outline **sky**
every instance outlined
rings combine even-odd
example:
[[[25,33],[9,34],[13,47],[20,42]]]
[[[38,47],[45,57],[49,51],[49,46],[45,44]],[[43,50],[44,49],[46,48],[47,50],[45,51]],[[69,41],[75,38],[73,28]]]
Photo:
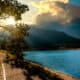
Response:
[[[25,4],[28,4],[30,9],[30,11],[25,13],[26,14],[22,15],[23,19],[23,22],[26,23],[30,24],[34,24],[34,18],[37,13],[38,13],[38,9],[36,7],[32,6],[33,1],[35,3],[36,2],[40,2],[41,0],[18,0],[21,2]],[[80,0],[42,0],[43,1],[64,1],[70,3],[68,4],[80,5]]]
[[[70,0],[70,3],[76,5],[80,6],[80,0]]]

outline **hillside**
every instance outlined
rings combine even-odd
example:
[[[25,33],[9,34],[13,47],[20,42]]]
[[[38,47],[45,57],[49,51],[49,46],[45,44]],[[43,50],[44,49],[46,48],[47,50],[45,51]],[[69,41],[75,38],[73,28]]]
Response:
[[[45,49],[43,50],[48,49],[55,49],[64,48],[62,49],[69,48],[79,48],[80,46],[80,39],[73,37],[63,32],[56,30],[53,29],[53,30],[42,29],[38,28],[32,28],[31,32],[29,34],[28,40],[30,40],[28,43],[31,48],[34,49]],[[31,40],[31,44],[30,42]]]

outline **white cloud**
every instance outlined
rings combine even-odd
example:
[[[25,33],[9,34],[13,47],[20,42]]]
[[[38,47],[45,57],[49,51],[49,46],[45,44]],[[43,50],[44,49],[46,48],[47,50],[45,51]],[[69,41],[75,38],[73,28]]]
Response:
[[[32,5],[38,9],[38,13],[37,11],[35,18],[33,18],[33,22],[34,20],[36,24],[38,21],[40,23],[47,22],[50,21],[48,22],[53,21],[58,21],[62,24],[69,23],[71,21],[72,17],[69,13],[69,10],[67,8],[67,4],[65,4],[62,2],[48,1],[41,1],[38,3],[32,3]],[[62,1],[63,0],[61,0],[61,1]]]

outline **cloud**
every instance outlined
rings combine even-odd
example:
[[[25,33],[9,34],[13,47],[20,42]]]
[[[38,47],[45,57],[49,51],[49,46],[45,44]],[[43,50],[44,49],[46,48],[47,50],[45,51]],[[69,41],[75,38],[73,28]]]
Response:
[[[48,22],[53,21],[57,21],[61,23],[62,24],[69,23],[71,21],[72,17],[69,13],[69,10],[67,8],[68,4],[64,4],[66,3],[62,1],[64,0],[57,1],[59,0],[56,1],[58,2],[54,1],[50,0],[51,1],[41,1],[38,3],[32,3],[32,5],[38,9],[38,13],[36,14],[35,18],[32,19],[36,22],[34,23],[42,23],[46,22],[50,21]]]
[[[34,47],[37,48],[50,48],[54,46],[56,44],[64,44],[64,42],[69,44],[71,43],[73,44],[78,43],[77,39],[79,39],[79,44],[80,42],[80,31],[79,27],[80,23],[80,18],[78,21],[77,17],[78,19],[80,16],[80,7],[75,6],[73,5],[67,4],[63,2],[46,1],[45,1],[42,1],[38,3],[33,3],[33,7],[34,6],[37,8],[38,12],[36,12],[35,17],[32,19],[35,21],[35,25],[32,25],[32,26],[29,32],[30,33],[29,35],[28,42],[30,46],[34,48]]]
[[[69,1],[67,0],[44,0],[46,1],[34,2],[32,3],[32,7],[33,5],[37,10],[34,17],[33,18],[33,23],[39,24],[42,23],[40,24],[45,23],[47,23],[48,21],[51,22],[49,21],[53,22],[51,21],[56,22],[54,21],[61,23],[62,24],[71,23],[71,21],[77,18],[80,18],[80,7],[78,6],[68,4]]]
[[[48,0],[50,1],[41,1],[37,3],[33,3],[33,7],[34,6],[38,9],[38,13],[37,11],[35,18],[33,19],[35,22],[38,28],[49,30],[57,30],[58,31],[67,33],[67,34],[76,38],[79,38],[80,40],[80,35],[79,37],[80,34],[78,25],[80,24],[79,20],[80,22],[80,7],[79,6],[71,5],[66,3],[61,0],[59,1],[57,0],[57,2],[52,0]]]
[[[69,0],[45,0],[48,1],[54,1],[55,2],[56,1],[65,3],[69,3]]]

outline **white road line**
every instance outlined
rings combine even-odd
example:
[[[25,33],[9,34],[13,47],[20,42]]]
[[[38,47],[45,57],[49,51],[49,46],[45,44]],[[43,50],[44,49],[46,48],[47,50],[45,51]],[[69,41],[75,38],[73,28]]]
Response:
[[[1,63],[2,67],[2,70],[3,74],[2,72],[3,78],[3,80],[6,80],[6,73],[4,63]]]

